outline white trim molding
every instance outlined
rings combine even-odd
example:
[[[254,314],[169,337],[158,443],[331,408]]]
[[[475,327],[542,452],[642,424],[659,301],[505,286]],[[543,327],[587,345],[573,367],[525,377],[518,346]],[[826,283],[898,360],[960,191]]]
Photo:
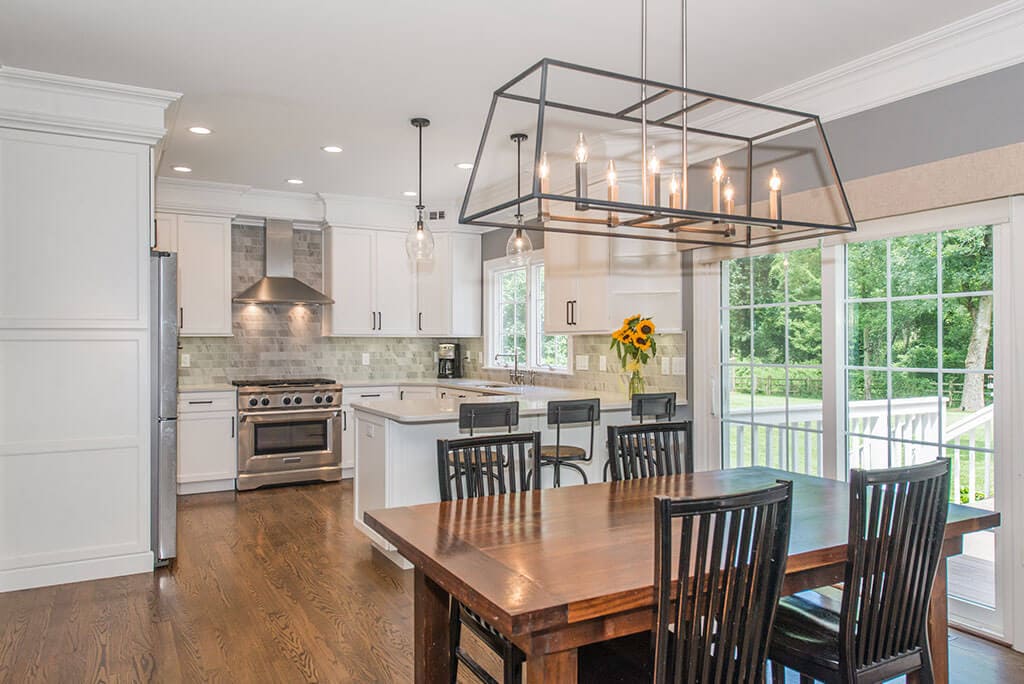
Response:
[[[165,110],[182,96],[178,93],[46,73],[0,65],[0,126],[21,129],[153,145],[165,135]]]

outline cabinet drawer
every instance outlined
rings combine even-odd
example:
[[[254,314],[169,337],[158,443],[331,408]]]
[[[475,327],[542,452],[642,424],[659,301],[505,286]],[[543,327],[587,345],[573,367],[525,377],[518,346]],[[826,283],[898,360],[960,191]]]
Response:
[[[233,412],[237,411],[236,396],[235,392],[180,392],[178,402],[178,410],[179,414],[202,412],[225,411]]]
[[[367,387],[345,388],[342,394],[342,404],[345,405],[355,402],[376,400],[381,399],[399,399],[399,390],[397,386],[375,386],[373,387]]]

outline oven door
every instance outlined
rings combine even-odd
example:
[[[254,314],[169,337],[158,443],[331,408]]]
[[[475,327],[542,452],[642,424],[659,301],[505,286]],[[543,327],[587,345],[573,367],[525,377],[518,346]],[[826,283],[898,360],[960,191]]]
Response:
[[[340,407],[317,409],[302,409],[278,411],[240,411],[239,416],[238,469],[240,473],[262,473],[341,465],[341,434]]]

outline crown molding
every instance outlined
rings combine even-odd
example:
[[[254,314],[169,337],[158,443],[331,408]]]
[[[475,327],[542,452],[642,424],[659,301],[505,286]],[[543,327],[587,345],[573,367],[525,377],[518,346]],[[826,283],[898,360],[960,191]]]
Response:
[[[323,202],[314,194],[263,190],[244,185],[163,177],[158,177],[156,181],[156,210],[161,212],[233,218],[241,217],[274,218],[313,223],[322,223],[324,219]]]
[[[978,13],[754,98],[756,102],[815,113],[823,122],[838,119],[1024,62],[1024,0],[1011,0]],[[735,106],[718,114],[692,121],[694,127],[722,127],[728,130],[748,133],[770,129],[773,124],[765,114]]]
[[[0,126],[22,129],[153,145],[167,133],[164,126],[165,109],[182,96],[178,93],[41,72],[0,65]]]

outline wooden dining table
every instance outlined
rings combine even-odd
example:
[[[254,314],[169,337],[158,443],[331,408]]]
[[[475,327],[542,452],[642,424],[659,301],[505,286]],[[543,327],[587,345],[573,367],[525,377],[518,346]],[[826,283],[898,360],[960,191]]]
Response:
[[[365,512],[364,521],[396,547],[414,566],[415,682],[420,683],[449,683],[449,597],[455,598],[482,617],[526,653],[528,684],[577,681],[577,650],[583,646],[651,629],[655,622],[653,498],[658,495],[677,497],[715,496],[761,488],[782,479],[794,481],[792,528],[783,594],[789,594],[842,581],[847,553],[849,495],[847,483],[760,467],[754,467],[585,485]],[[928,627],[937,683],[948,681],[946,557],[963,552],[963,535],[1000,525],[999,513],[950,504],[943,553],[931,598]]]

